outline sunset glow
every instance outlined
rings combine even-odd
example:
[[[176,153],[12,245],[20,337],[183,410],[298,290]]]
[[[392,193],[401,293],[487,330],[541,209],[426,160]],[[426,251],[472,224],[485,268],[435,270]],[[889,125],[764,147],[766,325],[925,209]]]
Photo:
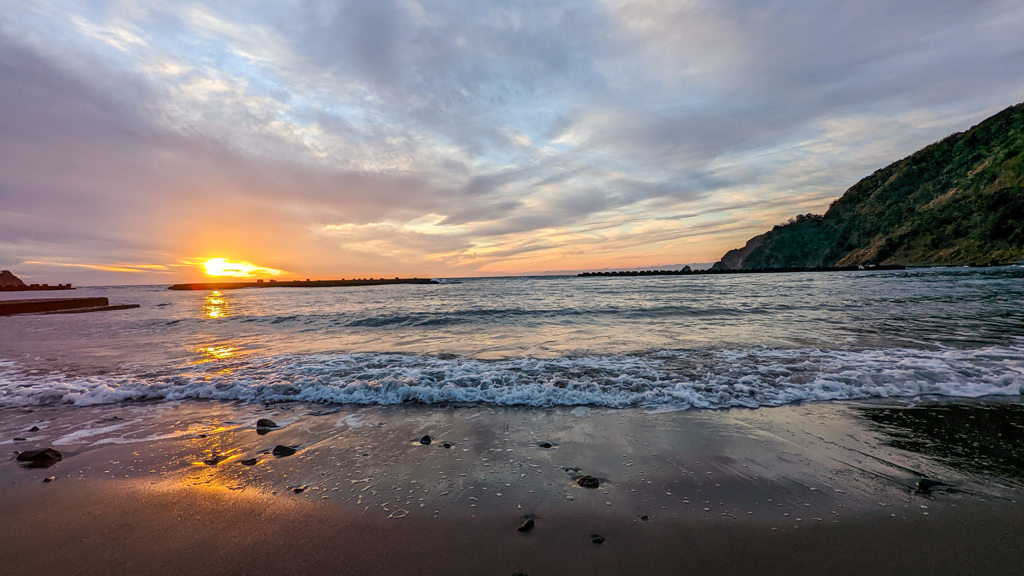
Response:
[[[222,277],[251,278],[262,276],[276,276],[282,274],[281,270],[270,268],[257,266],[247,262],[232,262],[222,258],[212,258],[203,263],[205,274],[209,276]]]
[[[0,161],[0,266],[34,283],[89,285],[160,284],[234,278],[462,277],[547,274],[711,263],[796,214],[821,214],[855,182],[892,162],[1024,99],[1020,57],[1024,50],[1024,3],[1002,0],[858,3],[852,19],[835,18],[843,3],[806,0],[758,3],[703,0],[551,0],[544,2],[252,2],[78,2],[52,0],[5,3],[0,15],[0,121],[5,149]]]

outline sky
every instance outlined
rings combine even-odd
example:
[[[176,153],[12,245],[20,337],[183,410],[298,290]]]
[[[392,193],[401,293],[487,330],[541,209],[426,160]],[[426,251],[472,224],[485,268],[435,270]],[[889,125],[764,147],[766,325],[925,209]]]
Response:
[[[1018,0],[715,0],[543,0],[172,2],[137,0],[90,2],[0,0],[0,266],[33,283],[154,284],[203,279],[210,259],[250,263],[250,275],[298,278],[487,276],[717,261],[723,253],[799,213],[819,213],[863,176],[1024,99],[1024,4]]]

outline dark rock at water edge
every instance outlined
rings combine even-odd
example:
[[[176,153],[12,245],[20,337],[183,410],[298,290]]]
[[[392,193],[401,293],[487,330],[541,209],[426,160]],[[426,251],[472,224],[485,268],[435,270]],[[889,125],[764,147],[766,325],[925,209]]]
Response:
[[[581,476],[577,481],[578,485],[584,488],[595,489],[599,487],[600,483],[599,479],[593,476],[589,475]]]
[[[62,453],[52,448],[48,447],[40,450],[30,450],[21,452],[17,455],[16,460],[21,462],[25,462],[27,467],[34,468],[43,468],[51,466],[63,459]]]
[[[203,460],[203,464],[214,466],[225,459],[227,457],[222,454],[212,454],[211,456]]]
[[[13,441],[17,442],[22,441],[27,441],[27,438],[25,437],[17,437],[13,438]]]
[[[591,539],[592,539],[592,543],[597,544],[601,544],[605,542],[607,540],[602,536],[600,535],[595,533],[590,535]]]
[[[934,489],[949,486],[945,483],[938,480],[927,478],[918,479],[914,493],[922,495],[929,495]]]
[[[429,435],[425,435],[418,441],[423,445],[427,445],[431,444],[432,440],[430,436]]]
[[[247,458],[249,459],[244,459],[239,462],[243,465],[250,466],[254,465],[258,463],[258,459],[256,458]]]
[[[33,426],[27,431],[30,432],[36,432],[40,431],[40,428],[37,426]]]
[[[297,449],[289,446],[281,445],[276,445],[272,451],[272,455],[276,457],[285,457],[290,456],[296,453]]]
[[[535,520],[532,518],[527,518],[517,529],[517,531],[522,532],[526,532],[530,531],[534,528],[535,524]]]
[[[273,428],[277,428],[278,424],[271,420],[266,418],[257,419],[256,426],[258,428],[268,429]]]

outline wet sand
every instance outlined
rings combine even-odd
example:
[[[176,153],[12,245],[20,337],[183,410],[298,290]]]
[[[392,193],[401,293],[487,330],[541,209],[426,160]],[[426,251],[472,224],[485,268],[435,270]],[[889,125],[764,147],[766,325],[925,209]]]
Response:
[[[915,408],[883,404],[823,403],[758,410],[646,412],[638,410],[497,408],[488,406],[334,408],[304,405],[261,406],[195,402],[0,410],[0,447],[6,452],[52,446],[64,452],[64,459],[48,469],[26,469],[9,459],[0,464],[0,572],[15,574],[629,574],[1013,574],[1024,554],[1024,509],[1021,505],[1019,433],[1021,404],[1001,402],[941,404]],[[270,418],[282,426],[262,436],[253,428],[257,418]],[[583,489],[573,480],[584,473],[601,479],[599,489]],[[268,452],[278,444],[298,447],[293,456],[277,458]],[[924,478],[944,483],[924,492],[916,489]],[[535,519],[532,531],[516,531],[526,518]]]

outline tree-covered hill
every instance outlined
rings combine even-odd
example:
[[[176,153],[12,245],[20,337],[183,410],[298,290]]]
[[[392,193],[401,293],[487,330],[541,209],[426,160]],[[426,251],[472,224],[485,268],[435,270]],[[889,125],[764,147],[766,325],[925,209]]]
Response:
[[[878,171],[858,182],[831,205],[825,215],[801,215],[748,242],[746,247],[728,252],[715,267],[733,269],[834,266],[869,264],[931,265],[938,264],[987,264],[1024,261],[1024,104],[1019,104],[1001,112],[965,132],[952,135]]]

